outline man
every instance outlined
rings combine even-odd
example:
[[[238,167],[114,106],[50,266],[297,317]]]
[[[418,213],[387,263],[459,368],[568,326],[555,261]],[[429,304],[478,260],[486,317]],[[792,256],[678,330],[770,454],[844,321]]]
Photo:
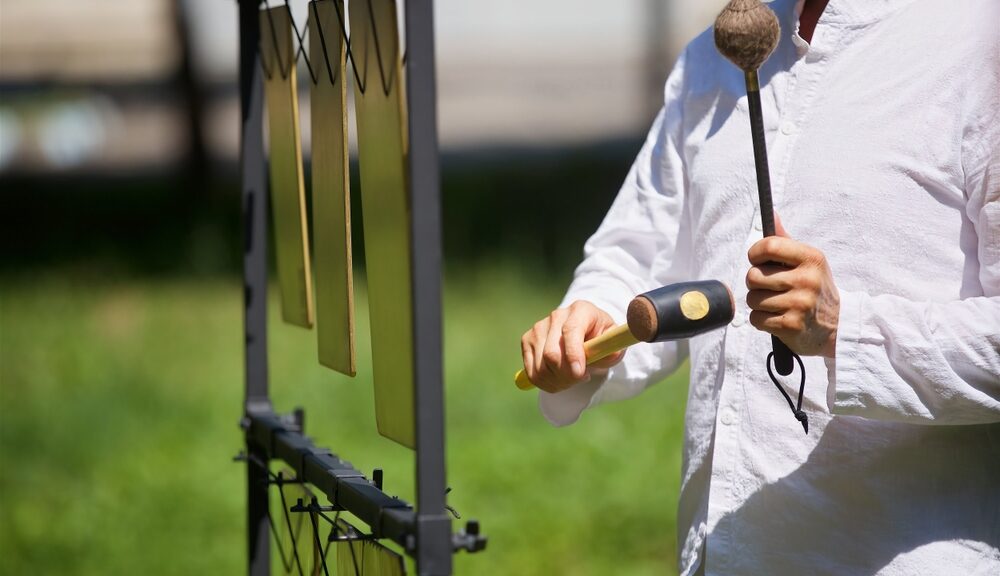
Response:
[[[665,105],[605,221],[589,241],[564,303],[521,338],[525,370],[540,391],[540,410],[554,425],[572,424],[586,407],[635,395],[691,358],[691,370],[678,523],[681,574],[1000,574],[1000,4],[994,0],[939,2],[932,0],[777,0],[771,4],[782,24],[782,42],[761,70],[762,98],[775,208],[782,218],[778,237],[761,239],[743,73],[717,54],[710,29],[688,45],[665,85]],[[587,369],[581,344],[624,319],[625,306],[634,295],[667,283],[716,278],[733,287],[737,308],[732,325],[685,342],[639,345]],[[803,359],[807,376],[803,404],[811,422],[807,436],[767,377],[764,364],[772,333]],[[784,382],[794,396],[799,369]]]

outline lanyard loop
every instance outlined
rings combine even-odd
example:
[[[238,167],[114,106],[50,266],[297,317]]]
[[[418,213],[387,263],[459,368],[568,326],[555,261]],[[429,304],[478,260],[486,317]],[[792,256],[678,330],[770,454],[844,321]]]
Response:
[[[799,356],[792,351],[792,355],[799,367],[800,377],[800,381],[797,399],[794,404],[789,395],[779,381],[772,370],[772,361],[775,354],[772,350],[768,355],[766,359],[766,364],[767,372],[771,380],[786,400],[794,416],[802,425],[805,433],[808,434],[808,415],[801,408],[806,377],[803,362]]]

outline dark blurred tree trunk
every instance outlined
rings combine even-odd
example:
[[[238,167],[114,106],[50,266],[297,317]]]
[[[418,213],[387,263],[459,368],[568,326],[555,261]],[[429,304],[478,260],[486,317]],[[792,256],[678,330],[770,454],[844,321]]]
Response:
[[[672,66],[672,62],[668,62],[668,36],[670,28],[668,22],[671,0],[646,0],[645,16],[643,20],[644,29],[642,33],[646,39],[646,62],[644,71],[646,84],[645,93],[647,100],[646,106],[650,122],[663,105],[663,89],[666,78]]]
[[[186,112],[188,143],[186,157],[186,168],[182,179],[183,195],[187,201],[196,202],[200,193],[208,189],[209,166],[208,155],[204,135],[204,97],[199,80],[195,63],[195,52],[189,26],[189,13],[185,0],[174,0],[173,4],[174,28],[181,56],[176,76],[176,83],[179,88]]]

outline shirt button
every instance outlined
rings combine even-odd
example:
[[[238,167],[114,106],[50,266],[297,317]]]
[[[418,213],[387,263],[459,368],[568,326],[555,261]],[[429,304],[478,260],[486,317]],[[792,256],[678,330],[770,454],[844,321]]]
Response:
[[[742,315],[741,315],[737,313],[734,318],[732,322],[733,327],[738,327],[742,326],[745,322],[745,320]]]
[[[720,419],[723,425],[730,426],[735,420],[735,415],[732,409],[727,407],[722,410]]]
[[[786,135],[789,135],[793,133],[795,129],[795,125],[790,121],[785,121],[781,123],[780,128],[781,132]]]

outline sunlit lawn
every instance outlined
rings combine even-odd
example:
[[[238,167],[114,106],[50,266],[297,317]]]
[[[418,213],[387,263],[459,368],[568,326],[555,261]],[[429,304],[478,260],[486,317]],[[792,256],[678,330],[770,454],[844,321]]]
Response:
[[[238,574],[245,571],[244,469],[231,458],[241,447],[242,356],[241,289],[238,279],[103,280],[80,283],[64,275],[0,282],[0,571],[4,574]],[[510,266],[467,271],[448,278],[445,297],[449,501],[464,517],[478,518],[490,542],[484,554],[457,556],[458,575],[631,575],[675,573],[675,520],[685,379],[682,374],[650,390],[641,399],[598,408],[567,429],[553,429],[538,414],[533,393],[518,392],[510,379],[519,362],[518,336],[558,301],[564,277],[544,283],[526,281]],[[278,410],[306,407],[307,433],[367,473],[377,465],[385,470],[385,490],[413,501],[412,454],[375,434],[367,338],[366,301],[359,294],[359,376],[352,381],[317,365],[314,333],[281,324],[272,312],[270,339],[271,388]]]

